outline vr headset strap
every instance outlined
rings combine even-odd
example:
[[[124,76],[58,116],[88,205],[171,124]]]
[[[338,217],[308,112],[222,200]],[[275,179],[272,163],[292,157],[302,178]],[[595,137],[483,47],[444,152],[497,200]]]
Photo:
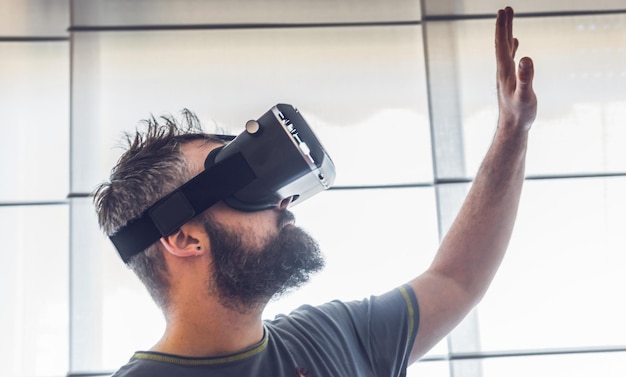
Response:
[[[141,252],[158,240],[173,233],[192,218],[210,207],[219,201],[227,198],[253,181],[256,176],[241,153],[236,153],[205,170],[176,190],[158,201],[139,216],[131,220],[114,234],[109,237],[126,264],[133,256]]]

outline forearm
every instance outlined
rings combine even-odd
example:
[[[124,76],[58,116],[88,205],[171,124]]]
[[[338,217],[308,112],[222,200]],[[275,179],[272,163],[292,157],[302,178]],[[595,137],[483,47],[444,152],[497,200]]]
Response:
[[[475,304],[484,294],[507,249],[517,213],[524,178],[528,131],[512,126],[501,119],[501,123],[465,200],[456,218],[442,242],[438,253],[429,271],[454,280],[464,292],[470,306]]]

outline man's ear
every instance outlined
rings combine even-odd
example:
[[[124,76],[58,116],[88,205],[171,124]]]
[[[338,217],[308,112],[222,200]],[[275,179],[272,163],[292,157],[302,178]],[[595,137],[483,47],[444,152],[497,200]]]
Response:
[[[207,251],[208,245],[206,234],[203,227],[199,224],[191,223],[186,223],[175,232],[169,236],[160,238],[160,242],[169,253],[179,257],[188,257],[201,255]]]

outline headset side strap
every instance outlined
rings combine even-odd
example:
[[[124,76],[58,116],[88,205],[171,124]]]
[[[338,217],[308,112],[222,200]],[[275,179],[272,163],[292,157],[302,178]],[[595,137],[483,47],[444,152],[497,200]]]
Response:
[[[126,264],[133,256],[141,252],[158,240],[173,233],[196,215],[207,209],[219,201],[227,198],[253,181],[256,176],[241,153],[236,153],[197,175],[178,189],[161,199],[137,217],[131,220],[114,234],[109,237]]]

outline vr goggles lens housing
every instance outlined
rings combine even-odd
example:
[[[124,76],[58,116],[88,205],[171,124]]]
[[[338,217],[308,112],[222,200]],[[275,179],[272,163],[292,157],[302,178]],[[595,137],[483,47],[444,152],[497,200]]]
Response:
[[[278,104],[258,119],[247,122],[245,131],[228,144],[210,154],[205,161],[205,169],[209,169],[214,165],[237,153],[241,153],[256,176],[254,181],[224,200],[230,207],[243,211],[255,211],[272,208],[285,199],[292,197],[292,201],[301,202],[315,194],[328,188],[333,184],[335,177],[335,167],[327,153],[302,116],[292,105]]]
[[[172,234],[181,226],[195,216],[221,200],[231,207],[243,211],[257,211],[276,207],[283,200],[289,198],[298,203],[332,186],[335,178],[335,167],[331,159],[300,113],[291,105],[277,104],[258,119],[246,122],[246,130],[222,147],[214,149],[205,159],[205,170],[176,190],[160,200],[136,218],[131,220],[110,237],[125,263],[162,237]]]

